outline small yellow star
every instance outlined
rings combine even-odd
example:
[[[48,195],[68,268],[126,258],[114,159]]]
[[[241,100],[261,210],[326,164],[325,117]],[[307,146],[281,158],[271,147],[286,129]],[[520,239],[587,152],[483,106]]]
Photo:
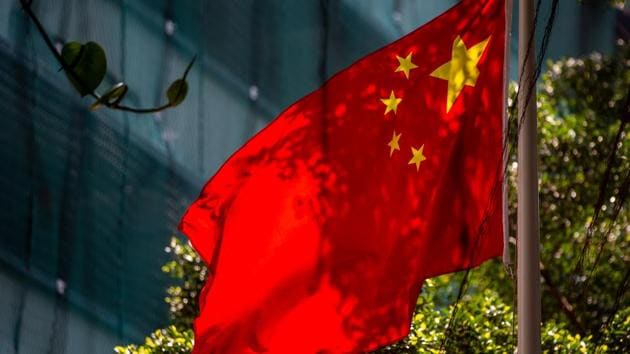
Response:
[[[407,57],[403,58],[399,56],[396,56],[397,60],[398,60],[400,65],[396,68],[395,72],[403,72],[407,79],[409,79],[410,73],[410,71],[416,68],[418,68],[418,66],[416,65],[411,61],[412,53],[409,53]]]
[[[392,156],[395,150],[400,150],[399,141],[400,138],[402,134],[401,133],[397,134],[394,130],[393,135],[391,141],[387,144],[390,148],[390,157]]]
[[[483,41],[476,44],[469,49],[458,35],[452,45],[452,57],[450,61],[442,65],[432,72],[430,76],[448,81],[448,86],[446,112],[448,113],[465,86],[469,86],[474,87],[480,73],[477,65],[488,44],[490,37]]]
[[[386,105],[385,114],[384,112],[385,115],[392,111],[395,113],[397,112],[397,108],[398,104],[402,101],[402,98],[397,98],[395,95],[393,90],[392,90],[389,98],[387,98],[381,99],[381,102]]]
[[[411,147],[412,153],[412,157],[408,164],[415,164],[418,172],[421,163],[426,160],[426,158],[423,154],[424,145],[423,145],[418,149],[413,148],[415,147]]]

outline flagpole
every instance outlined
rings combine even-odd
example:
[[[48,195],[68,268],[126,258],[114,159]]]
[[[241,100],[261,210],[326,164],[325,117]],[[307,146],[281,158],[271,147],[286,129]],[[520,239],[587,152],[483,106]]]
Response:
[[[519,132],[518,155],[518,201],[517,224],[517,302],[518,324],[518,353],[529,354],[539,354],[541,350],[540,328],[541,314],[539,251],[538,173],[537,168],[538,155],[537,150],[536,92],[535,88],[531,93],[531,97],[527,98],[530,85],[535,75],[535,46],[533,42],[527,55],[530,34],[535,30],[533,26],[534,12],[533,0],[519,0],[519,68],[522,78],[518,98],[518,117],[525,119]]]

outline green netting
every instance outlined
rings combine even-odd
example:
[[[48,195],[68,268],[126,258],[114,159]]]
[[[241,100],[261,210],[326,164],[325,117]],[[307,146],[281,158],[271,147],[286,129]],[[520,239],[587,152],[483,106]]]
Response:
[[[454,4],[456,0],[342,0],[338,1],[240,0],[171,1],[167,0],[34,0],[32,6],[55,41],[98,41],[108,54],[107,86],[123,80],[130,85],[129,104],[149,107],[163,102],[167,85],[179,76],[191,57],[198,53],[198,60],[189,76],[190,94],[181,107],[158,114],[139,116],[108,111],[88,112],[89,102],[75,94],[26,16],[20,10],[18,0],[0,1],[0,314],[0,353],[109,353],[115,344],[141,340],[144,335],[167,322],[163,295],[168,279],[159,271],[167,256],[163,251],[182,213],[204,182],[229,154],[291,102],[319,86],[323,80],[360,57],[420,25]],[[552,56],[610,49],[614,22],[613,13],[591,4],[586,13],[574,0],[565,0],[550,49]],[[599,36],[573,37],[582,20],[601,28]]]

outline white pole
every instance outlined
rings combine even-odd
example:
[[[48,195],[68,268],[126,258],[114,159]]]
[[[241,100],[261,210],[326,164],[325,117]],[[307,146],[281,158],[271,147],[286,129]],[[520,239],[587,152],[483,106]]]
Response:
[[[523,78],[519,89],[518,118],[525,117],[519,133],[518,154],[518,202],[517,225],[517,302],[518,324],[518,354],[541,354],[540,326],[541,322],[540,274],[539,261],[539,230],[537,154],[537,130],[536,93],[534,89],[526,105],[528,91],[534,77],[535,65],[535,44],[532,45],[525,61],[530,36],[533,30],[534,7],[533,0],[519,0],[519,68]]]

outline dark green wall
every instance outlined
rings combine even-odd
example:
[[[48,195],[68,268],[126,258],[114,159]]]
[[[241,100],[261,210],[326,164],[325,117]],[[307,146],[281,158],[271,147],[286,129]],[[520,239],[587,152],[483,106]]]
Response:
[[[130,85],[129,104],[141,106],[158,105],[169,82],[178,77],[194,53],[200,56],[189,77],[190,94],[182,106],[159,114],[137,116],[108,111],[88,112],[89,100],[76,96],[33,27],[20,9],[18,0],[0,1],[0,293],[0,353],[109,353],[114,344],[138,341],[151,330],[167,323],[163,293],[168,280],[159,270],[168,257],[163,251],[184,209],[208,178],[232,152],[287,105],[319,86],[325,79],[362,56],[414,29],[454,4],[454,0],[348,0],[341,1],[167,0],[33,0],[33,6],[54,38],[63,41],[97,41],[106,49],[109,66],[106,86],[123,80]],[[549,52],[552,57],[611,50],[614,12],[602,6],[580,7],[575,0],[563,0]],[[167,20],[176,24],[172,36],[164,31]]]

